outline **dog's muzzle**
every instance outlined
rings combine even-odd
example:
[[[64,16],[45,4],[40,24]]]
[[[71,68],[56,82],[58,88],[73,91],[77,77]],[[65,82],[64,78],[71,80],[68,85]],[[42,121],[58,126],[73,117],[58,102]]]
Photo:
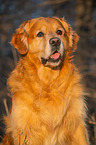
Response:
[[[49,44],[51,49],[51,53],[49,57],[47,58],[41,57],[41,60],[42,64],[46,66],[46,64],[52,64],[50,63],[54,64],[52,63],[56,64],[60,64],[58,63],[61,62],[63,58],[61,57],[63,57],[60,51],[61,44],[61,40],[57,37],[53,37],[49,40]]]
[[[58,37],[54,37],[49,40],[49,44],[51,45],[51,51],[53,52],[55,50],[59,50],[60,48],[61,41]]]

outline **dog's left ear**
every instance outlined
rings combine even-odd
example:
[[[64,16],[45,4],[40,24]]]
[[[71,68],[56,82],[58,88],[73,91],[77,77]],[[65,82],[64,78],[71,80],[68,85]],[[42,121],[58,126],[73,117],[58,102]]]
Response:
[[[70,24],[68,24],[64,18],[57,18],[61,23],[63,26],[66,32],[67,37],[68,35],[69,41],[69,48],[73,49],[74,51],[77,47],[77,43],[79,39],[79,37],[76,33],[71,27]]]
[[[77,48],[77,43],[79,39],[79,37],[76,32],[72,29],[70,25],[68,23],[69,27],[69,47],[73,49],[74,50],[78,49]]]

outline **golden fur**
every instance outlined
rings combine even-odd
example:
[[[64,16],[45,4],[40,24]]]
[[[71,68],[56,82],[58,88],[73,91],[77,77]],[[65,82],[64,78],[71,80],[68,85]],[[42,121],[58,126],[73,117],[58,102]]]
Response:
[[[81,81],[81,77],[77,69],[72,62],[71,57],[72,59],[71,53],[75,50],[77,46],[78,36],[72,29],[68,23],[66,22],[64,18],[60,19],[56,17],[50,18],[42,18],[33,19],[25,22],[17,29],[16,34],[13,35],[12,39],[12,43],[17,49],[21,56],[17,66],[11,74],[8,80],[8,84],[11,90],[12,94],[12,109],[9,114],[5,119],[7,128],[6,129],[6,135],[3,141],[3,145],[66,145],[89,145],[88,137],[84,121],[85,116],[86,117],[84,100],[83,97],[83,88],[80,82]],[[53,53],[51,49],[52,48],[49,43],[50,38],[55,38],[61,42],[59,52],[56,51],[55,55],[50,53]],[[54,61],[47,61],[47,63],[41,61],[42,56],[46,61],[49,57],[49,56],[53,57]],[[58,58],[58,62],[54,62],[57,55],[61,55],[62,59]],[[57,29],[61,30],[56,33]]]

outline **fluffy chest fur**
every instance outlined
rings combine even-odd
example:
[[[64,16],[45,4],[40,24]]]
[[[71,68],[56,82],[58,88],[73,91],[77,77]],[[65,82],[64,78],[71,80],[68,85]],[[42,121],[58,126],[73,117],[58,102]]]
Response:
[[[57,141],[58,143],[59,137],[61,137],[59,142],[63,142],[64,144],[64,135],[66,139],[66,133],[70,131],[70,135],[74,132],[82,116],[82,112],[81,111],[83,108],[81,95],[81,88],[80,84],[78,84],[80,77],[76,71],[72,64],[66,64],[63,69],[63,73],[58,71],[56,74],[55,71],[50,71],[50,69],[47,70],[46,74],[40,76],[40,72],[45,71],[42,67],[40,71],[39,71],[39,75],[35,79],[35,74],[37,74],[38,73],[35,69],[31,71],[31,69],[27,69],[27,71],[22,64],[22,67],[18,66],[9,79],[9,85],[12,86],[13,98],[13,105],[12,112],[10,116],[10,120],[11,125],[10,130],[14,130],[19,133],[18,131],[20,131],[23,136],[23,131],[25,132],[26,129],[26,134],[36,135],[39,141],[47,142],[46,145],[52,142],[52,145],[56,144]],[[30,67],[28,63],[27,68]],[[11,122],[14,122],[13,125]],[[58,139],[55,137],[58,136]],[[67,66],[67,70],[66,72],[66,68]],[[73,79],[74,77],[75,75],[75,79]],[[47,77],[47,81],[46,83],[46,79]],[[71,107],[70,109],[70,105],[71,103]],[[22,139],[23,143],[24,139]],[[49,82],[48,80],[49,77]]]

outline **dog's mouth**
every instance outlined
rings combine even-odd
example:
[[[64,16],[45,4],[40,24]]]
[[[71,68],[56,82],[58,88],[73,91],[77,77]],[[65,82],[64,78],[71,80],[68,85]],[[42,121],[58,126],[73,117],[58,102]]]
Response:
[[[62,61],[62,57],[60,53],[59,54],[58,50],[55,50],[47,59],[43,57],[41,57],[41,61],[43,65],[48,65],[52,63],[52,64],[55,63],[55,64],[61,62]]]
[[[53,60],[51,61],[57,61],[59,59],[61,55],[60,54],[56,49],[49,58]]]

